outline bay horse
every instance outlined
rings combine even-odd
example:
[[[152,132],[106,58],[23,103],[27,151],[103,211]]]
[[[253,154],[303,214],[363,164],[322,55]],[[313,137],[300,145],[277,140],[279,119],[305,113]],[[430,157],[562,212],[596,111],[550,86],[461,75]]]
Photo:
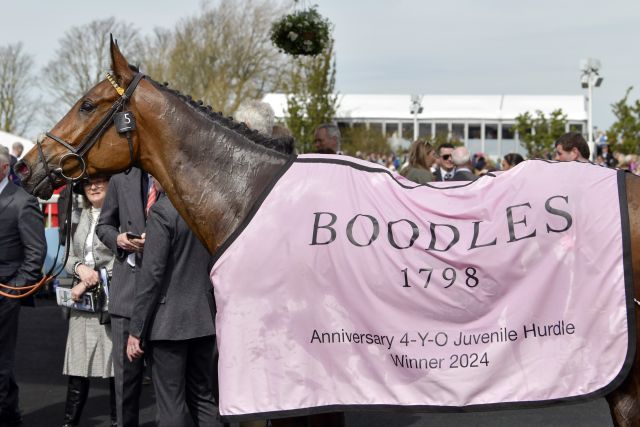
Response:
[[[263,192],[277,177],[294,156],[273,148],[272,142],[197,102],[141,75],[130,65],[112,39],[110,48],[113,75],[102,81],[81,97],[71,109],[15,167],[25,189],[40,198],[48,199],[56,188],[66,183],[63,177],[78,179],[83,175],[116,174],[136,165],[152,174],[162,185],[171,201],[191,228],[213,255],[237,230]],[[640,425],[640,353],[635,351],[633,367],[623,384],[607,396],[614,422],[619,426]],[[626,184],[630,224],[634,287],[637,296],[640,286],[640,178],[627,173]],[[640,331],[640,318],[636,315],[636,331]],[[126,126],[135,119],[137,129]],[[115,117],[126,109],[129,115]]]

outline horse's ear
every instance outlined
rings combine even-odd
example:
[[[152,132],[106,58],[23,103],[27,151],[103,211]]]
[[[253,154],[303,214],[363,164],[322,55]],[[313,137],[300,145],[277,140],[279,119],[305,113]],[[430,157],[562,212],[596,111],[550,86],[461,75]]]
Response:
[[[110,46],[111,60],[113,73],[114,73],[119,84],[125,87],[131,82],[134,76],[134,73],[129,67],[128,61],[125,58],[121,52],[117,44],[117,41],[114,41],[112,33],[110,36]]]

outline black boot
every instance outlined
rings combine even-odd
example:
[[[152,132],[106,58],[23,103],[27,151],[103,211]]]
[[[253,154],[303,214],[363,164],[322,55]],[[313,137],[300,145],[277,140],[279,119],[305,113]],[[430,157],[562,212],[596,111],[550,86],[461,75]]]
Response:
[[[112,376],[109,380],[110,402],[110,413],[111,427],[118,427],[117,420],[116,397],[115,392],[115,382]]]
[[[64,422],[63,427],[73,427],[78,425],[81,414],[87,399],[89,388],[89,379],[87,378],[75,376],[69,376],[66,404],[65,407]]]

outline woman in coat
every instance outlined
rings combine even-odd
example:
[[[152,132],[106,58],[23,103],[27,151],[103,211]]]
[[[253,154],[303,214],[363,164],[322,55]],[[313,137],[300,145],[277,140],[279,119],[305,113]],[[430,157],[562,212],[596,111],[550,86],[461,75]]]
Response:
[[[68,388],[64,419],[64,427],[77,426],[88,395],[90,378],[109,378],[110,382],[111,426],[117,426],[115,408],[115,391],[113,375],[112,348],[109,325],[100,323],[101,314],[71,309],[63,370],[63,374],[69,376]],[[74,285],[70,294],[74,301],[79,301],[86,291],[96,291],[100,282],[99,270],[104,267],[110,277],[112,269],[114,257],[110,250],[99,240],[95,233],[95,229],[106,194],[108,181],[106,178],[98,177],[84,180],[74,186],[74,192],[82,194],[84,201],[79,220],[72,228],[72,237],[69,257],[65,267],[68,272],[74,275]]]
[[[417,140],[410,147],[408,165],[402,168],[399,174],[410,180],[419,184],[424,184],[434,180],[433,174],[431,172],[431,167],[435,161],[435,151],[431,144],[425,141]]]

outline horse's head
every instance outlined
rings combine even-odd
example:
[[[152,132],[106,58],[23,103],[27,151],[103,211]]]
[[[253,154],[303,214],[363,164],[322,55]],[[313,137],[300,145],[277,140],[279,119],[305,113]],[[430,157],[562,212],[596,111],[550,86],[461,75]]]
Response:
[[[39,137],[36,146],[27,153],[15,167],[16,172],[21,179],[24,187],[28,192],[45,199],[49,198],[54,190],[64,184],[67,179],[77,180],[86,175],[111,174],[125,170],[137,161],[138,152],[136,131],[126,131],[130,125],[131,118],[136,110],[136,100],[131,97],[142,75],[131,69],[115,42],[111,39],[112,74],[91,89],[79,99],[71,109],[49,132]]]

